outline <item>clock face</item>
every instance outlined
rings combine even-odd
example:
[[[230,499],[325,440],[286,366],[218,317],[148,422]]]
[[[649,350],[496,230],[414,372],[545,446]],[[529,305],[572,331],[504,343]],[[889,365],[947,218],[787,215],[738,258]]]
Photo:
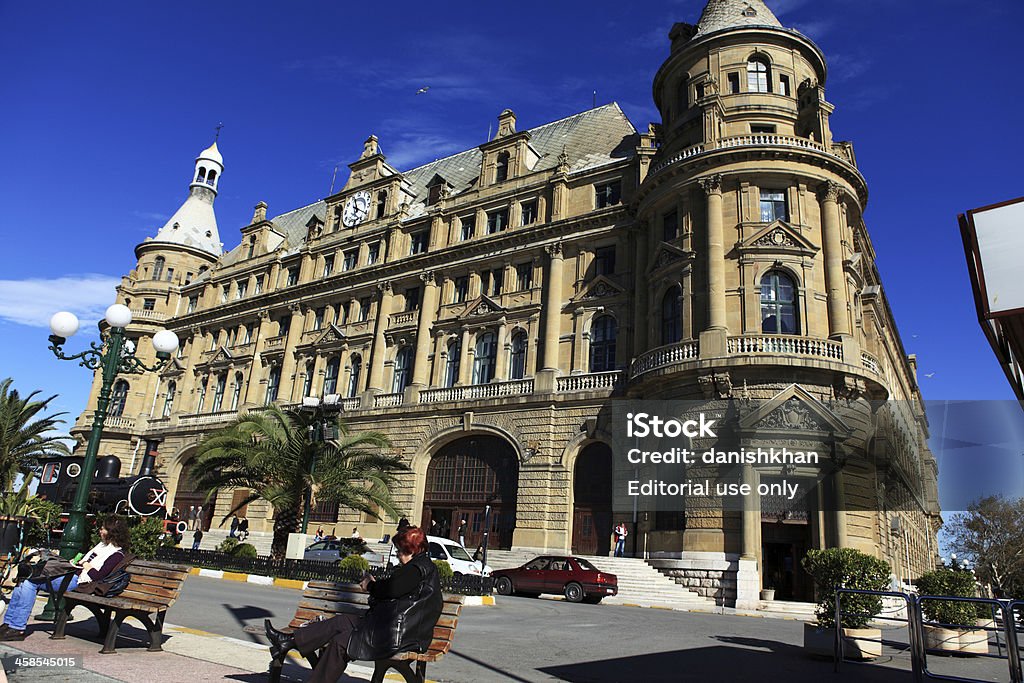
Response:
[[[370,205],[370,194],[366,191],[360,191],[349,197],[345,204],[342,218],[343,222],[346,227],[352,227],[364,221],[368,217]]]

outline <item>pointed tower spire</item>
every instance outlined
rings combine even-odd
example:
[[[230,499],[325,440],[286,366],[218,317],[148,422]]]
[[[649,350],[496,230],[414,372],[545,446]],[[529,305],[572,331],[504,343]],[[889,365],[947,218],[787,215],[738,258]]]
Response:
[[[203,150],[196,159],[188,198],[160,230],[153,241],[190,246],[218,257],[222,252],[222,245],[220,241],[213,204],[216,196],[221,174],[223,170],[223,158],[218,149],[216,140],[211,146]]]
[[[725,29],[749,26],[765,26],[782,27],[781,23],[762,0],[709,0],[698,23],[696,36],[702,36]]]

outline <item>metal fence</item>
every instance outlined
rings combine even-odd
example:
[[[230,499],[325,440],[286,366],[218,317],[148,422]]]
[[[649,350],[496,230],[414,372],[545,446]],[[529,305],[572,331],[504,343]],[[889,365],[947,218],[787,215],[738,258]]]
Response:
[[[180,564],[187,564],[196,567],[279,578],[307,581],[320,580],[344,583],[359,583],[362,578],[362,570],[340,569],[337,562],[290,559],[273,559],[267,556],[247,557],[235,556],[217,551],[164,547],[157,550],[157,559]],[[488,577],[464,575],[459,577],[441,578],[441,585],[445,592],[467,595],[489,595],[493,590],[493,579]],[[371,566],[369,572],[377,578],[387,576],[390,569],[383,566]]]
[[[910,593],[860,590],[841,588],[836,590],[836,624],[841,625],[843,616],[869,616],[874,621],[879,620],[907,624],[913,680],[918,683],[928,680],[958,681],[964,683],[981,683],[982,679],[976,679],[933,672],[928,669],[928,654],[949,651],[929,647],[925,634],[925,626],[964,631],[985,631],[984,647],[988,652],[971,652],[976,657],[1006,660],[1011,683],[1024,683],[1024,674],[1020,652],[1018,630],[1024,630],[1017,615],[1024,612],[1024,600],[1011,601],[982,598],[918,595]],[[994,626],[983,626],[975,624],[948,624],[926,620],[921,605],[930,601],[958,602],[989,606]],[[869,615],[844,611],[842,607],[842,595],[857,595],[895,598],[905,601],[907,617]],[[840,628],[835,628],[834,669],[838,672],[844,660],[844,637]],[[858,636],[855,641],[886,644],[884,637],[877,640]],[[991,653],[990,638],[994,638],[996,653]]]

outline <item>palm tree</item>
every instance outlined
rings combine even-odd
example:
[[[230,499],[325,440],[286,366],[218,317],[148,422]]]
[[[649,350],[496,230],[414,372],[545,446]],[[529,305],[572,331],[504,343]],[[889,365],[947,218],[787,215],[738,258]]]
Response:
[[[37,464],[38,457],[70,454],[69,448],[62,440],[69,437],[55,433],[58,425],[64,424],[64,420],[58,418],[66,413],[57,413],[47,416],[37,417],[57,395],[41,400],[35,400],[37,390],[22,399],[17,390],[11,388],[12,378],[0,380],[0,490],[6,491],[11,487],[18,472],[26,473]]]
[[[296,531],[308,490],[314,492],[317,500],[331,502],[376,516],[381,512],[397,520],[400,514],[390,493],[396,488],[399,473],[411,469],[399,457],[381,453],[391,445],[386,436],[378,432],[350,433],[339,418],[336,424],[338,438],[328,441],[313,439],[317,415],[272,405],[261,411],[245,413],[229,426],[210,435],[201,442],[191,475],[198,489],[207,491],[208,501],[222,488],[247,488],[252,492],[225,515],[225,520],[253,500],[264,499],[274,508],[274,533],[271,557],[283,558],[289,533]]]

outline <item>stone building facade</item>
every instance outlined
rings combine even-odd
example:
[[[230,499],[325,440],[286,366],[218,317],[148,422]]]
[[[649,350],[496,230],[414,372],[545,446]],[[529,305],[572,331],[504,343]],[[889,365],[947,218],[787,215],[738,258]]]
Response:
[[[913,358],[905,353],[882,287],[863,213],[868,193],[850,143],[832,139],[824,54],[808,37],[784,27],[760,0],[711,0],[697,24],[672,27],[670,54],[653,79],[661,121],[638,131],[614,103],[528,130],[518,130],[513,112],[501,111],[495,137],[470,150],[404,172],[390,165],[371,135],[338,193],[271,218],[260,201],[237,246],[223,251],[212,207],[224,165],[216,144],[199,155],[187,202],[159,233],[136,247],[137,266],[121,282],[117,299],[134,310],[130,335],[145,338],[166,325],[184,340],[178,357],[162,374],[127,378],[116,390],[101,453],[119,455],[134,472],[145,450],[159,450],[158,467],[179,510],[199,500],[187,471],[200,437],[246,410],[334,394],[351,428],[382,430],[413,468],[395,495],[412,518],[451,526],[469,520],[468,545],[481,537],[484,504],[493,504],[492,537],[499,546],[606,554],[615,521],[631,523],[631,551],[657,560],[682,581],[740,607],[756,603],[756,590],[771,581],[795,600],[810,597],[798,560],[809,547],[854,546],[890,560],[898,577],[912,577],[933,566],[938,518],[936,478]],[[704,401],[709,410],[735,410],[734,443],[755,447],[763,438],[815,445],[843,466],[804,514],[781,518],[758,504],[734,513],[711,507],[631,518],[612,511],[609,403],[619,397]],[[372,536],[392,526],[351,512],[319,509],[316,518]],[[255,530],[271,528],[266,507],[253,502],[247,512]],[[756,482],[786,473],[748,466],[743,480]],[[233,493],[217,499],[214,524],[230,509]],[[99,384],[76,430],[87,430]]]

